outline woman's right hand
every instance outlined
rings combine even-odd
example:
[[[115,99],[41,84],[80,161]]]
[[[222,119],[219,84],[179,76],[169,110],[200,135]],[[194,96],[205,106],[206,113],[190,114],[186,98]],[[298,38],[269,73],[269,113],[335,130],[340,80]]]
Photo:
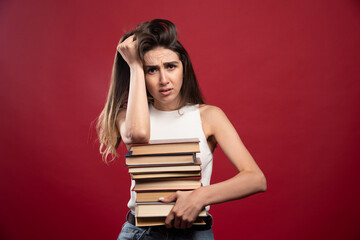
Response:
[[[130,68],[131,68],[134,66],[138,65],[142,66],[142,63],[138,55],[136,50],[137,46],[137,40],[134,40],[135,36],[133,35],[130,36],[117,46],[117,50],[121,55],[125,61],[126,61]]]

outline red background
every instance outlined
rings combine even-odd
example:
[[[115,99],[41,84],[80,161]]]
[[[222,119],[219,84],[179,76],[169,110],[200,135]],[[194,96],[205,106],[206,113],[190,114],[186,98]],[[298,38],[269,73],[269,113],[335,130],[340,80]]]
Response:
[[[360,83],[360,3],[356,0],[336,1],[332,0],[216,1],[93,1],[1,0],[0,5],[1,152],[0,171],[0,239],[116,239],[125,217],[128,198],[129,178],[122,158],[108,166],[101,161],[95,132],[90,125],[100,113],[105,101],[116,44],[123,33],[131,29],[139,22],[156,18],[171,19],[179,29],[180,40],[190,53],[200,84],[208,103],[221,107],[235,126],[244,142],[267,177],[269,191],[245,199],[212,206],[211,211],[215,218],[214,234],[217,239],[229,239],[232,235],[237,239],[359,239],[359,201]],[[213,183],[226,179],[237,172],[218,148],[214,156]]]

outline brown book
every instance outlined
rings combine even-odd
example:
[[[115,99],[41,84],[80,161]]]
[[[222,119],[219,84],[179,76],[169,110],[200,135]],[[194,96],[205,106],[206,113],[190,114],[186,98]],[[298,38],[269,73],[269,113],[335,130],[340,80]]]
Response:
[[[161,165],[170,164],[183,164],[194,163],[195,159],[195,153],[190,153],[168,154],[160,154],[133,156],[131,152],[129,152],[126,156],[125,154],[126,161],[126,165],[130,167],[132,166],[145,165],[152,165],[163,164]]]
[[[169,196],[175,193],[177,191],[175,190],[171,191],[152,191],[140,192],[136,192],[136,202],[154,202],[159,201],[160,196],[161,197],[165,197],[164,198]]]
[[[176,178],[193,177],[197,177],[201,176],[201,172],[199,171],[193,171],[189,172],[167,172],[153,173],[149,173],[131,174],[131,178],[134,180],[143,179],[150,179],[169,178]]]
[[[156,140],[152,140],[147,144],[136,144],[132,145],[130,150],[132,156],[141,155],[160,154],[183,153],[195,153],[200,152],[199,143],[199,138],[187,138],[185,139],[170,139]]]
[[[165,224],[165,220],[168,214],[169,214],[175,203],[148,202],[150,203],[146,203],[138,204],[137,205],[135,209],[135,222],[136,226],[142,227],[143,226],[156,226],[163,225]],[[206,224],[202,218],[200,217],[206,217],[207,215],[206,211],[204,208],[199,214],[199,216],[192,225],[202,225]]]
[[[147,191],[168,190],[192,190],[201,187],[201,180],[200,176],[195,178],[176,178],[169,180],[170,179],[160,180],[137,180],[135,181],[135,185],[133,189],[135,191]]]
[[[138,204],[135,208],[135,217],[165,217],[169,214],[175,203],[166,203],[156,202],[154,203],[146,203]],[[200,212],[199,217],[205,217],[206,215],[206,210],[204,209]]]
[[[200,171],[201,169],[201,165],[199,164],[185,164],[181,165],[161,166],[157,166],[137,167],[133,167],[129,168],[129,173],[133,174],[140,173],[155,173],[174,172],[189,172]]]

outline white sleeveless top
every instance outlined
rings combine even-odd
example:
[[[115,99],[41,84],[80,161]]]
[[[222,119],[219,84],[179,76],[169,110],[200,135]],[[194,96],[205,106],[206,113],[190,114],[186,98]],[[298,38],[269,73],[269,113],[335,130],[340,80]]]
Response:
[[[150,140],[161,139],[188,138],[198,138],[200,141],[199,145],[200,147],[200,153],[196,153],[196,157],[200,158],[201,162],[202,174],[201,172],[202,177],[201,181],[203,186],[206,186],[210,184],[213,162],[213,155],[207,143],[207,140],[202,128],[202,125],[200,116],[199,105],[187,105],[178,110],[170,111],[165,111],[157,110],[151,103],[149,108],[150,120]],[[128,203],[128,206],[133,212],[136,204],[136,196],[135,191],[132,190],[136,182],[132,180],[130,192],[131,197]]]

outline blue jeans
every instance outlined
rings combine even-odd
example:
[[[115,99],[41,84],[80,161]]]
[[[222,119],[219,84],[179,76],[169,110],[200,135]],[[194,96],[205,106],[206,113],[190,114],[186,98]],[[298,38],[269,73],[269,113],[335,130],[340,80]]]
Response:
[[[141,228],[133,225],[126,221],[123,226],[120,234],[117,240],[191,240],[189,239],[196,240],[210,240],[214,239],[213,233],[211,229],[207,230],[198,231],[175,229],[167,229],[164,227],[149,227]]]

